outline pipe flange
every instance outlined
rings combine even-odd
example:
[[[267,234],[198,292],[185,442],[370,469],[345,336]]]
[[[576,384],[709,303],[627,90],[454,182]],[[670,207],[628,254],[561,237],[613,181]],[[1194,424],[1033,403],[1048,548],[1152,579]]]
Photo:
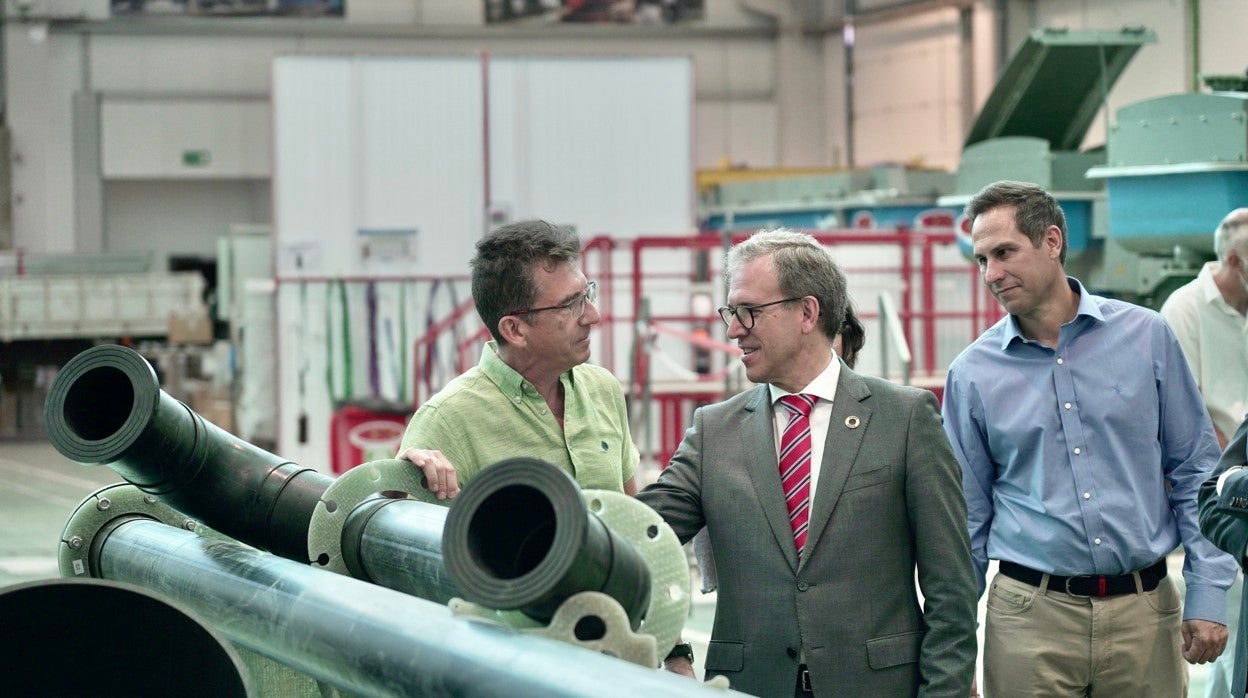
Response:
[[[649,567],[651,585],[650,602],[638,632],[654,636],[659,657],[665,656],[678,641],[691,606],[691,578],[688,559],[679,539],[658,513],[643,503],[625,494],[607,490],[583,490],[582,496],[589,511],[598,516],[611,531],[631,544],[644,559]]]
[[[152,366],[136,351],[117,345],[104,345],[77,355],[59,370],[45,401],[45,421],[50,440],[59,452],[75,462],[92,464],[113,462],[129,449],[147,426],[160,403],[159,381]],[[120,403],[123,409],[102,409],[94,404],[97,395],[106,395]],[[81,409],[74,409],[74,402],[92,401]]]
[[[106,524],[121,517],[141,517],[155,520],[168,525],[200,533],[207,530],[199,521],[190,518],[163,503],[155,496],[127,483],[118,483],[100,488],[85,498],[70,516],[63,530],[58,548],[58,563],[60,574],[64,577],[98,576],[90,563],[90,554],[96,537]]]
[[[396,491],[407,494],[409,498],[424,502],[445,505],[450,502],[440,500],[423,485],[423,473],[411,462],[395,459],[381,459],[364,463],[343,473],[328,487],[317,504],[310,520],[308,538],[308,553],[311,564],[339,574],[350,575],[343,556],[341,539],[344,526],[351,512],[367,499],[381,492]]]
[[[633,633],[627,614],[617,600],[601,592],[586,591],[571,596],[561,604],[547,626],[521,631],[558,640],[650,668],[658,666],[657,638],[645,628]]]

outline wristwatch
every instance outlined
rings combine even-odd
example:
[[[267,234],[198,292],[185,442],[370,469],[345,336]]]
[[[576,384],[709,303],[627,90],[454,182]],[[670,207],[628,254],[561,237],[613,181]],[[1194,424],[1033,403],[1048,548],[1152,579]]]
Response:
[[[694,655],[691,644],[683,642],[675,644],[664,660],[665,662],[672,659],[680,657],[684,657],[692,664],[694,661]]]

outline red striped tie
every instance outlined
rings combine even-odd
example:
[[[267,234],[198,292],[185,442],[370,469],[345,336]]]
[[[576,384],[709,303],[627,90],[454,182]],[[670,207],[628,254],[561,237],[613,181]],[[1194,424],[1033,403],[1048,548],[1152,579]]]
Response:
[[[805,394],[793,394],[780,397],[780,403],[789,413],[789,419],[782,434],[779,461],[779,471],[785,496],[795,543],[799,558],[803,552],[807,535],[810,505],[811,461],[811,446],[809,414],[817,400],[817,396]]]

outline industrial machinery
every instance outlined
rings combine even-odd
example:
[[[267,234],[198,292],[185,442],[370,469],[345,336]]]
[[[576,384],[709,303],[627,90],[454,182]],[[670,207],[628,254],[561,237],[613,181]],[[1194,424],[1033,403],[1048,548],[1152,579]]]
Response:
[[[1174,289],[1190,280],[1213,255],[1212,235],[1221,217],[1248,201],[1248,85],[1243,76],[1206,77],[1210,91],[1157,97],[1123,107],[1112,116],[1106,112],[1106,145],[1079,150],[1113,86],[1142,46],[1158,41],[1153,31],[1137,26],[1110,31],[1039,29],[1030,33],[1007,65],[968,132],[955,176],[887,168],[723,185],[704,199],[703,227],[712,230],[736,230],[781,225],[799,228],[864,227],[955,228],[963,255],[970,256],[969,224],[960,216],[963,205],[984,185],[1004,179],[1032,182],[1055,194],[1068,219],[1067,270],[1094,292],[1157,308]],[[894,184],[881,184],[886,175]]]
[[[627,660],[648,677],[638,685],[662,695],[695,690],[687,681],[652,670],[677,639],[689,608],[689,567],[678,539],[652,510],[619,493],[579,490],[569,475],[544,462],[517,457],[490,466],[465,487],[450,509],[431,502],[415,468],[401,461],[374,461],[353,469],[336,480],[273,455],[224,432],[160,390],[152,366],[130,349],[105,345],[82,352],[63,368],[50,390],[45,410],[50,440],[62,454],[77,462],[107,464],[131,483],[102,489],[82,504],[66,526],[60,550],[61,573],[69,577],[96,577],[137,584],[193,607],[234,642],[328,683],[363,694],[575,695],[635,680],[616,658],[590,672],[599,678],[570,682],[551,667],[565,661],[584,668],[586,650]],[[551,640],[560,640],[568,649],[551,650]]]

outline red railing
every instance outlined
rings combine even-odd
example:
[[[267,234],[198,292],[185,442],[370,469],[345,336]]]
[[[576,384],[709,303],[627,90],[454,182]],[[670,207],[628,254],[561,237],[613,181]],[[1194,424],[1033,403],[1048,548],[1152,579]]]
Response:
[[[938,325],[944,320],[970,320],[968,343],[1001,316],[1001,311],[978,279],[978,270],[969,263],[938,265],[934,250],[956,244],[953,230],[913,230],[903,227],[892,230],[860,229],[807,231],[825,246],[895,245],[899,252],[894,264],[845,270],[853,278],[854,273],[897,274],[901,281],[898,303],[900,319],[907,341],[922,348],[916,362],[917,373],[932,376],[944,371],[938,364]],[[681,237],[640,237],[629,240],[597,235],[584,245],[582,262],[587,274],[599,282],[601,321],[594,361],[621,374],[615,360],[617,322],[634,328],[649,284],[662,279],[665,275],[646,271],[645,254],[675,250],[717,252],[748,237],[748,231],[729,235],[709,234]],[[722,398],[722,382],[707,381],[706,387],[648,396],[658,406],[661,433],[656,455],[662,464],[678,441],[694,405]],[[428,367],[443,336],[474,313],[470,298],[433,326],[415,343],[416,405],[441,388],[437,377]],[[939,310],[937,300],[937,278],[942,275],[964,278],[970,298],[970,310]],[[480,326],[454,346],[460,372],[474,364],[488,333]],[[635,402],[641,398],[650,370],[645,351],[637,350],[630,359],[631,376],[629,393]],[[653,314],[647,319],[655,324],[686,323],[695,328],[718,324],[718,319],[686,314]],[[631,307],[617,313],[614,301],[620,281],[628,281]],[[627,250],[631,268],[618,274],[612,265],[616,250]],[[692,270],[666,274],[692,283],[701,283]],[[863,319],[874,318],[873,303],[859,298]],[[719,279],[718,263],[704,271],[713,283]],[[915,343],[917,326],[921,342]]]

